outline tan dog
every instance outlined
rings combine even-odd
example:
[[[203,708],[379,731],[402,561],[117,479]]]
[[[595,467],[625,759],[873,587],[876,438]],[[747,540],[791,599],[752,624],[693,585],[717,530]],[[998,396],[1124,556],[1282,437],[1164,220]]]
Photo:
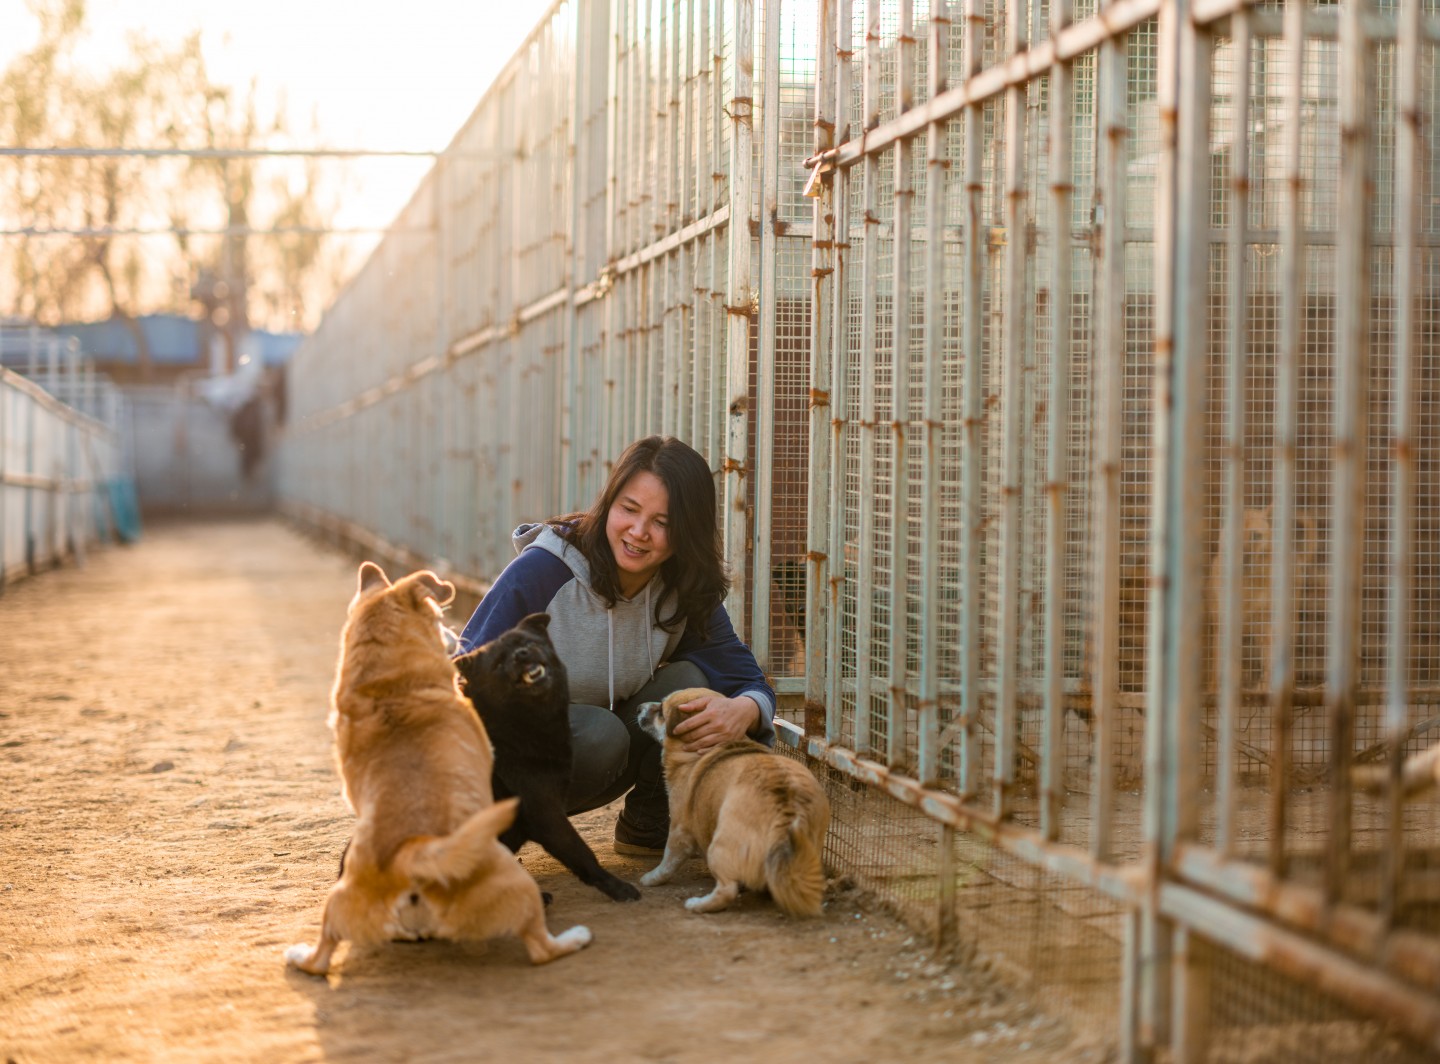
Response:
[[[543,963],[585,947],[592,937],[581,925],[553,938],[548,932],[538,885],[497,838],[515,819],[516,801],[494,804],[491,790],[492,748],[473,706],[457,692],[456,669],[448,656],[436,618],[454,595],[454,586],[423,570],[391,583],[375,564],[364,562],[343,632],[329,720],[345,799],[358,818],[337,881],[327,896],[318,946],[294,945],[284,953],[289,963],[313,975],[327,973],[335,947],[344,939],[361,946],[397,939],[484,939],[510,933],[522,938],[532,963]]]
[[[708,895],[687,899],[686,908],[700,913],[726,909],[742,888],[767,889],[781,910],[796,916],[819,916],[826,882],[820,856],[830,817],[829,803],[816,780],[803,766],[749,739],[730,741],[700,753],[685,751],[683,738],[674,736],[674,727],[686,718],[678,706],[711,691],[689,689],[670,694],[662,703],[650,702],[639,707],[640,728],[663,744],[663,763],[669,798],[670,828],[661,864],[640,879],[647,886],[667,882],[687,858],[702,852],[717,884]]]

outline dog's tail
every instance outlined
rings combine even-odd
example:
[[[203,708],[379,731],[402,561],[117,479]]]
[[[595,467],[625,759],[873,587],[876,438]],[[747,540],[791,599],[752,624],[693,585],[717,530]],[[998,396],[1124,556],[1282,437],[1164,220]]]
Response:
[[[796,916],[821,916],[826,881],[816,838],[823,837],[824,825],[817,831],[812,819],[814,811],[801,805],[782,826],[781,835],[771,847],[765,858],[765,872],[766,884],[773,900],[783,911]]]
[[[466,879],[491,854],[499,835],[513,824],[517,811],[519,798],[510,798],[477,811],[448,836],[414,838],[402,846],[395,858],[396,871],[422,882],[431,882],[444,886]]]

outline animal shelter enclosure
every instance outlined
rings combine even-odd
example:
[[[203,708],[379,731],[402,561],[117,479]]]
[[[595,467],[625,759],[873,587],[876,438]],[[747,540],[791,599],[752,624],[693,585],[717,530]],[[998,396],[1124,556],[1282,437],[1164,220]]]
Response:
[[[1161,0],[923,3],[918,0],[567,0],[554,6],[437,162],[383,242],[293,361],[280,493],[294,520],[373,550],[442,567],[480,587],[508,561],[513,526],[583,506],[626,441],[654,431],[682,436],[710,460],[721,496],[732,615],[787,704],[784,746],[822,774],[836,808],[828,859],[951,947],[998,955],[1007,971],[1100,1027],[1127,1059],[1416,1059],[1440,1045],[1440,850],[1432,751],[1440,740],[1440,277],[1440,202],[1434,192],[1440,15],[1433,0],[1261,3]]]

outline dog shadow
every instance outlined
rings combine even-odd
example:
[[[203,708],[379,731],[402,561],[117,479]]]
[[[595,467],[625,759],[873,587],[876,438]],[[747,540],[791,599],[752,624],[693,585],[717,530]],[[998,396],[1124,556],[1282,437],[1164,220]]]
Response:
[[[507,937],[478,942],[429,941],[392,943],[359,949],[346,942],[336,951],[336,964],[326,977],[315,977],[288,966],[284,977],[301,1002],[309,1004],[311,1025],[323,1060],[386,1058],[397,1045],[396,1031],[418,1031],[417,1044],[436,1045],[452,1034],[457,1045],[472,1037],[477,1002],[493,1003],[516,987],[543,985],[548,974],[581,958],[564,958],[551,965],[532,966],[521,941]]]

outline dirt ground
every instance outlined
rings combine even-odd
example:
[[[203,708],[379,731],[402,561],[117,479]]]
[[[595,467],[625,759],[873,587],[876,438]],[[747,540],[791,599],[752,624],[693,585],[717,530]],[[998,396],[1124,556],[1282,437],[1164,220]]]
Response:
[[[355,561],[320,547],[277,521],[151,524],[138,544],[91,552],[86,567],[61,569],[13,583],[0,598],[0,1056],[9,1064],[64,1060],[147,1061],[494,1060],[641,1061],[1082,1061],[1100,1058],[979,966],[943,965],[900,924],[838,880],[832,883],[823,919],[783,919],[763,897],[747,895],[735,911],[702,917],[683,910],[682,899],[709,889],[700,864],[633,904],[617,904],[578,882],[533,845],[522,852],[523,863],[554,898],[549,915],[552,932],[583,922],[595,935],[588,950],[534,969],[517,942],[397,944],[364,953],[343,947],[327,980],[286,970],[281,951],[316,936],[321,904],[348,832],[325,721],[340,628],[354,582]],[[609,847],[613,808],[576,819],[604,864],[635,881],[652,860],[616,857]]]

